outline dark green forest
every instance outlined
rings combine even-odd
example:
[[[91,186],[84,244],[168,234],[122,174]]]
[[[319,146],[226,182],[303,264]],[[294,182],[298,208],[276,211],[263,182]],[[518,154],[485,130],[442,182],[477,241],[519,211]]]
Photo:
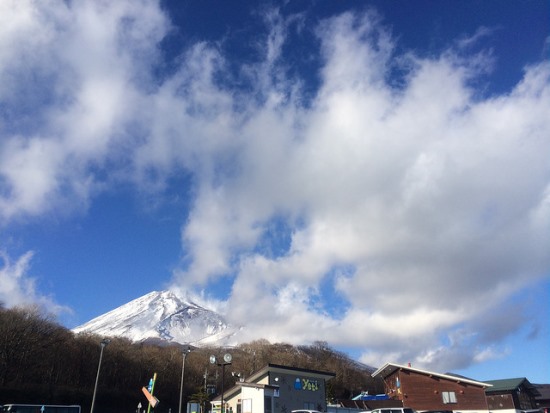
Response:
[[[89,413],[98,368],[102,336],[75,334],[35,308],[18,308],[6,309],[0,307],[0,404],[18,403],[39,404],[80,404],[84,413]],[[273,344],[263,339],[229,349],[213,348],[198,348],[189,353],[185,360],[183,398],[184,403],[191,401],[199,402],[208,407],[207,401],[221,390],[221,369],[209,363],[209,355],[219,356],[228,351],[233,355],[233,363],[225,368],[224,389],[231,388],[237,379],[235,372],[245,378],[269,363],[336,373],[336,377],[327,383],[329,400],[348,399],[367,389],[371,394],[383,392],[383,386],[369,375],[373,370],[332,349],[324,342],[315,342],[311,345],[297,346],[281,343]],[[140,388],[147,385],[153,374],[158,373],[153,394],[160,400],[155,413],[178,412],[183,356],[181,345],[164,346],[131,342],[127,339],[111,337],[111,342],[104,348],[95,402],[94,413],[135,412],[138,404],[148,405]],[[208,394],[207,388],[214,389],[214,394]]]

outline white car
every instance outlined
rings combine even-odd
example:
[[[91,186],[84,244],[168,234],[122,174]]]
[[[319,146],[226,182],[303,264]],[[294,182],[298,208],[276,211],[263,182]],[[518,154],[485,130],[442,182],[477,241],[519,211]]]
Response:
[[[317,410],[300,409],[298,410],[292,410],[291,413],[324,413]]]

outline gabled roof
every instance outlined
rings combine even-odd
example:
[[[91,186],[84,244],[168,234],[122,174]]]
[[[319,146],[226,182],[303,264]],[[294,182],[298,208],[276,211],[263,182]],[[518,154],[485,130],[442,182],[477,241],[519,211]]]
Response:
[[[447,380],[452,381],[456,383],[465,383],[470,384],[476,386],[487,388],[493,386],[490,384],[485,382],[481,382],[455,375],[444,374],[413,368],[409,366],[405,366],[397,364],[391,363],[387,363],[377,370],[373,374],[372,372],[372,377],[380,376],[384,378],[394,373],[399,370],[402,371],[409,371],[430,376],[432,376]]]
[[[492,388],[488,389],[487,392],[491,393],[496,392],[515,391],[522,386],[527,389],[535,396],[540,395],[536,387],[528,381],[525,377],[519,378],[512,378],[508,379],[492,380],[486,382],[492,384]]]

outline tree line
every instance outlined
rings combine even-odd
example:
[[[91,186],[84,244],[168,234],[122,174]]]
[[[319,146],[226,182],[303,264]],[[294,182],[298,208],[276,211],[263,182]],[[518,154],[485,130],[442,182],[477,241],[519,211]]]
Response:
[[[89,413],[100,357],[100,343],[105,337],[90,334],[75,334],[36,308],[21,307],[8,309],[0,307],[0,405],[12,403],[41,404],[80,404],[84,413]],[[298,346],[282,343],[273,344],[265,340],[258,340],[229,349],[234,359],[222,379],[220,369],[209,363],[209,355],[220,357],[226,350],[214,347],[194,348],[185,358],[182,411],[186,412],[185,403],[190,401],[197,402],[209,409],[208,401],[218,394],[223,379],[225,389],[231,388],[239,376],[245,378],[270,363],[336,373],[336,377],[327,383],[327,397],[332,400],[348,399],[362,391],[368,391],[372,394],[384,392],[382,384],[371,377],[373,369],[351,360],[348,356],[332,349],[324,342],[315,342],[310,345]],[[154,394],[160,401],[155,413],[177,412],[179,406],[183,357],[182,346],[136,343],[124,338],[110,337],[111,341],[103,351],[94,409],[97,413],[136,412],[138,404],[148,404],[140,388],[148,385],[150,379],[157,372]]]

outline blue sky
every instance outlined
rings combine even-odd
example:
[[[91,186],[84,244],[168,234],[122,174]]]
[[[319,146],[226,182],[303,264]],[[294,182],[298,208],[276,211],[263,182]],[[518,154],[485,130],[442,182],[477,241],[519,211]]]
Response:
[[[317,1],[261,2],[120,0],[74,2],[11,0],[0,3],[0,300],[7,307],[37,303],[72,328],[153,290],[172,289],[187,298],[224,313],[232,323],[247,325],[247,339],[265,338],[273,342],[305,343],[320,339],[375,368],[387,362],[412,363],[415,367],[462,374],[480,380],[526,376],[531,382],[550,382],[549,330],[550,250],[550,4],[546,1]]]

